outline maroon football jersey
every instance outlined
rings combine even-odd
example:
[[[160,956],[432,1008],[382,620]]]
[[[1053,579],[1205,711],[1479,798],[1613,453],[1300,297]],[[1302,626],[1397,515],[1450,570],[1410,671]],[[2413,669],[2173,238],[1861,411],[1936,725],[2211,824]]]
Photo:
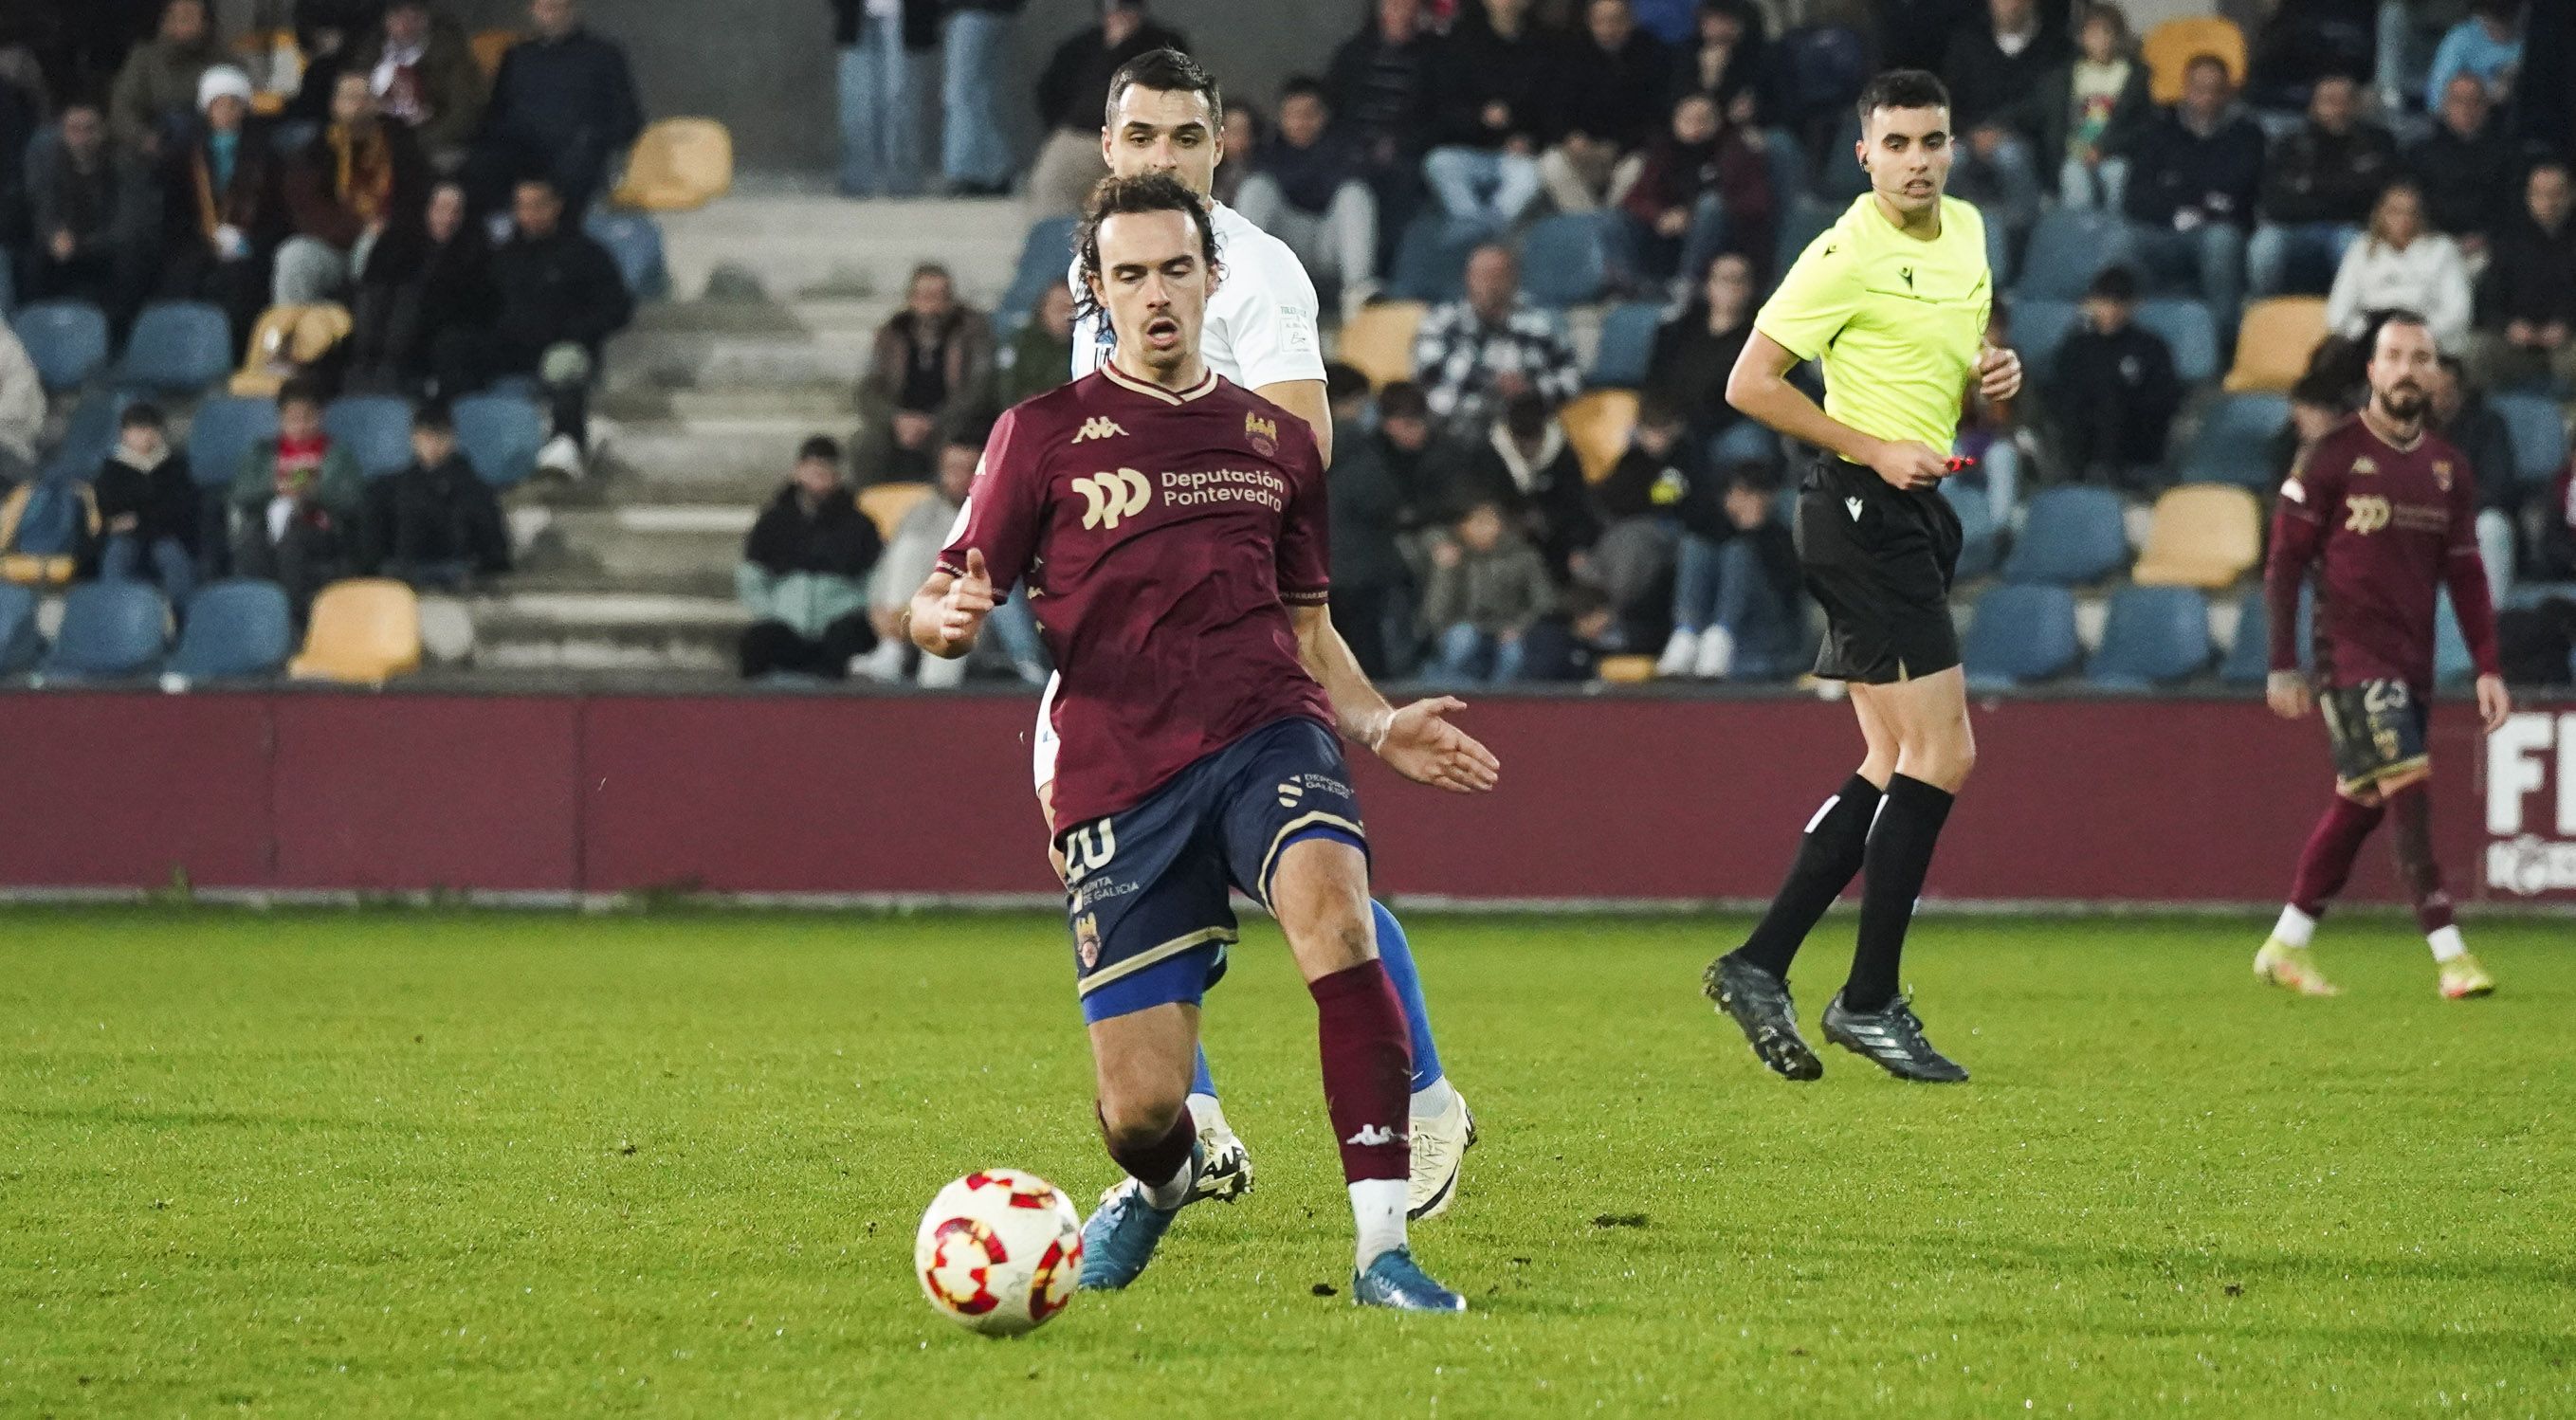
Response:
[[[2394,680],[2428,691],[2434,678],[2437,601],[2441,587],[2449,586],[2463,635],[2482,674],[2498,669],[2492,606],[2475,533],[2476,493],[2467,459],[2452,445],[2429,431],[2404,450],[2386,442],[2357,415],[2333,427],[2307,452],[2284,486],[2276,514],[2266,582],[2270,617],[2270,664],[2275,671],[2296,669],[2299,591],[2315,563],[2315,666],[2323,685],[2345,688],[2368,680]]]
[[[1214,375],[1183,395],[1130,378],[1111,366],[1009,410],[995,427],[958,534],[939,557],[940,569],[962,576],[966,549],[980,550],[997,591],[1022,581],[1062,681],[1052,711],[1061,746],[1054,787],[1055,823],[1065,828],[1134,806],[1184,767],[1264,725],[1297,715],[1336,725],[1326,693],[1303,667],[1288,606],[1322,606],[1328,599],[1327,497],[1322,461],[1311,431],[1299,417]]]

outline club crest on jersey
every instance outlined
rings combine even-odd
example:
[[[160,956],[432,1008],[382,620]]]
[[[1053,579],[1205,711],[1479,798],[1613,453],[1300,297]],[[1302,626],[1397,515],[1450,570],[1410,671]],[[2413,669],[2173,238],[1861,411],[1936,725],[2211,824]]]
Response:
[[[2454,476],[2452,464],[2446,460],[2437,460],[2432,465],[2432,471],[2440,491],[2446,494],[2452,490]]]
[[[1096,916],[1086,913],[1078,918],[1075,925],[1078,955],[1083,969],[1089,971],[1097,966],[1101,951],[1101,941]]]
[[[1245,422],[1245,435],[1252,448],[1266,459],[1277,455],[1277,426],[1275,421],[1248,412]]]
[[[1072,488],[1086,500],[1082,525],[1085,530],[1100,528],[1115,530],[1123,520],[1144,510],[1151,498],[1151,485],[1144,475],[1132,469],[1121,469],[1072,480]]]
[[[1127,431],[1113,421],[1105,417],[1092,417],[1087,420],[1071,442],[1075,444],[1118,437],[1127,437]]]

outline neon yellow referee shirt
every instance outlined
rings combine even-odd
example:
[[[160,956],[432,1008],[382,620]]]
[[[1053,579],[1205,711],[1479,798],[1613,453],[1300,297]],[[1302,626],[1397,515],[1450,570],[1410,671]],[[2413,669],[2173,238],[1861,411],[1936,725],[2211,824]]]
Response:
[[[1756,329],[1798,357],[1822,362],[1828,417],[1878,439],[1919,441],[1946,455],[1953,446],[1961,405],[1983,343],[1993,293],[1982,217],[1971,204],[1945,195],[1941,200],[1941,234],[1928,242],[1908,235],[1888,220],[1872,195],[1865,194],[1805,250],[1754,320]]]

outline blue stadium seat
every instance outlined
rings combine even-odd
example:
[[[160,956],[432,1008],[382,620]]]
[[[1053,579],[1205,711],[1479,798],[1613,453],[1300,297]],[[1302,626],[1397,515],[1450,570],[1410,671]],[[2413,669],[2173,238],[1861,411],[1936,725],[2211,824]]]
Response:
[[[2134,314],[2137,325],[2163,338],[2172,351],[2178,378],[2187,385],[2199,384],[2216,378],[2220,372],[2218,333],[2208,307],[2198,299],[2179,297],[2154,297],[2139,303]]]
[[[216,305],[194,301],[157,302],[144,308],[129,336],[115,379],[121,387],[177,396],[194,396],[222,380],[232,371],[233,335],[228,315]]]
[[[157,587],[139,581],[103,580],[74,585],[65,597],[62,621],[54,645],[39,669],[48,677],[111,677],[143,674],[153,669],[167,648],[168,609]]]
[[[2269,614],[2265,591],[2259,586],[2248,589],[2239,602],[2236,637],[2220,667],[2219,677],[2223,684],[2238,687],[2261,687],[2267,680],[2269,668]],[[2300,626],[2296,644],[2301,667],[2312,667],[2313,589],[2303,589],[2300,611]]]
[[[2507,425],[2515,451],[2517,476],[2526,483],[2546,483],[2567,463],[2569,448],[2566,422],[2558,404],[2548,396],[2525,393],[2505,393],[2491,396],[2488,402]]]
[[[12,583],[0,583],[0,674],[13,675],[25,672],[35,664],[44,649],[37,621],[38,599],[32,588]]]
[[[1782,461],[1779,437],[1766,427],[1749,418],[1739,418],[1709,444],[1712,468],[1722,469],[1732,463],[1744,461],[1759,462],[1777,467]]]
[[[514,487],[533,474],[546,431],[545,419],[534,401],[507,395],[484,394],[457,401],[452,411],[461,451],[485,483],[497,488]]]
[[[1834,225],[1848,204],[1838,205],[1815,195],[1801,194],[1782,208],[1783,216],[1780,222],[1773,271],[1778,274],[1785,274],[1808,245]]]
[[[1595,387],[1638,388],[1644,383],[1650,367],[1655,339],[1664,311],[1650,302],[1629,302],[1613,307],[1604,318],[1599,349],[1591,373],[1591,382]]]
[[[2131,245],[2127,222],[2116,213],[2060,207],[2044,212],[2033,228],[2013,295],[2018,299],[2080,300],[2096,273],[2130,259]]]
[[[1963,543],[1955,573],[1958,579],[1972,579],[1992,574],[2000,562],[2003,542],[2002,531],[1994,518],[1992,500],[1986,490],[1944,483],[1941,490],[1959,517],[1962,527]]]
[[[134,398],[122,392],[101,389],[86,393],[70,411],[62,437],[43,470],[48,479],[93,480],[118,441],[121,417]]]
[[[1072,243],[1076,225],[1072,217],[1043,218],[1031,226],[1024,241],[1012,281],[995,309],[996,318],[1014,329],[1026,323],[1049,286],[1065,280],[1073,259]]]
[[[1970,685],[1983,689],[2003,688],[2053,678],[2073,670],[2080,656],[2073,594],[2063,586],[2007,585],[1993,588],[1976,602],[1963,648],[1963,661]]]
[[[1803,121],[1853,104],[1871,72],[1867,43],[1856,30],[1837,25],[1810,25],[1788,29],[1778,40],[1773,63],[1780,80],[1780,94],[1795,116]]]
[[[1534,305],[1557,309],[1588,304],[1601,298],[1609,280],[1611,247],[1607,218],[1600,214],[1560,214],[1541,219],[1530,227],[1523,240],[1521,294]]]
[[[2102,641],[2087,670],[2088,679],[2098,686],[2143,689],[2184,680],[2208,668],[2213,656],[2206,601],[2192,588],[2164,586],[2126,586],[2113,593]]]
[[[2065,339],[2073,332],[2081,318],[2081,306],[2071,301],[2015,298],[2010,306],[2010,344],[2021,356],[2031,383],[2042,384],[2054,377],[2056,358]]]
[[[325,411],[324,426],[335,443],[347,446],[366,477],[383,477],[400,471],[412,461],[410,442],[413,411],[408,401],[395,396],[363,395],[336,399]]]
[[[239,473],[251,449],[262,440],[276,437],[278,427],[277,412],[273,400],[219,397],[201,403],[192,417],[187,434],[187,449],[192,476],[201,487],[227,487]]]
[[[2288,397],[2274,393],[2239,393],[2220,396],[2206,407],[2201,423],[2182,464],[2182,481],[2220,483],[2269,492],[2276,476],[2272,461],[2272,440],[2289,419]]]
[[[1485,234],[1471,224],[1455,223],[1433,211],[1415,217],[1401,236],[1390,280],[1390,294],[1399,299],[1420,301],[1436,305],[1457,300],[1463,294],[1466,259]]]
[[[2060,487],[2042,491],[2029,501],[2025,521],[2002,574],[2007,582],[2072,586],[2100,581],[2125,565],[2130,555],[2122,502],[2115,493],[2096,487]]]
[[[1794,133],[1786,127],[1772,127],[1761,132],[1762,152],[1772,186],[1775,211],[1785,208],[1790,202],[1808,191],[1811,167],[1802,145]]]
[[[200,589],[189,602],[187,620],[166,671],[193,681],[267,677],[279,674],[294,651],[294,637],[288,601],[278,584],[259,580],[241,579],[217,582]]]
[[[603,206],[594,208],[583,224],[586,233],[610,252],[632,297],[639,302],[662,299],[670,293],[670,279],[666,263],[662,230],[655,219],[643,213],[611,210]]]
[[[2474,679],[2475,663],[2462,631],[2449,591],[2445,586],[2438,595],[2434,655],[2435,684],[2447,687],[2465,685]]]
[[[29,304],[18,311],[11,324],[26,348],[49,394],[77,388],[96,376],[108,364],[109,334],[105,316],[97,307],[78,301],[48,301]]]

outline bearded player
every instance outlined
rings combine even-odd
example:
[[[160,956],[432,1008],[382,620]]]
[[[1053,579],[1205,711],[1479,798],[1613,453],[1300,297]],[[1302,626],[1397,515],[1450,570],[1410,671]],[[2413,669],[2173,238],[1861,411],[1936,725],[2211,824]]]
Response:
[[[2362,842],[2386,820],[2398,871],[2435,958],[2441,995],[2455,1000],[2491,994],[2494,980],[2465,947],[2431,842],[2427,726],[2434,679],[2437,598],[2446,585],[2478,673],[2474,690],[2484,727],[2492,733],[2511,711],[2500,669],[2494,614],[2475,532],[2478,501],[2466,457],[2425,425],[2439,352],[2422,316],[2394,311],[2377,328],[2368,365],[2369,403],[2318,440],[2283,486],[2266,571],[2270,656],[2267,701],[2283,718],[2302,718],[2314,703],[2323,712],[2336,776],[2336,796],[2304,846],[2289,904],[2254,961],[2258,978],[2307,996],[2338,994],[2310,957],[2316,922],[2346,882]],[[2315,686],[2298,670],[2297,639],[2301,594],[2315,570]]]
[[[1317,1005],[1325,1094],[1358,1230],[1352,1296],[1359,1305],[1455,1313],[1466,1303],[1416,1266],[1406,1241],[1410,1049],[1403,1012],[1374,942],[1364,827],[1334,730],[1368,746],[1405,777],[1464,793],[1493,788],[1500,768],[1491,754],[1442,718],[1458,704],[1444,698],[1393,709],[1361,671],[1329,619],[1323,457],[1296,417],[1213,373],[1200,352],[1203,313],[1221,275],[1207,203],[1171,175],[1107,179],[1094,193],[1077,243],[1085,291],[1108,312],[1118,347],[1101,371],[1010,410],[995,429],[965,524],[912,604],[912,637],[926,652],[952,658],[970,652],[998,594],[1024,580],[1062,678],[1053,717],[1061,744],[1052,797],[1068,885],[1080,995],[1095,1057],[1098,1111],[1108,1151],[1137,1187],[1112,1193],[1085,1226],[1081,1286],[1113,1290],[1133,1283],[1191,1193],[1205,1156],[1189,1101],[1203,993],[1222,976],[1236,929],[1228,888],[1242,890],[1275,916]]]

